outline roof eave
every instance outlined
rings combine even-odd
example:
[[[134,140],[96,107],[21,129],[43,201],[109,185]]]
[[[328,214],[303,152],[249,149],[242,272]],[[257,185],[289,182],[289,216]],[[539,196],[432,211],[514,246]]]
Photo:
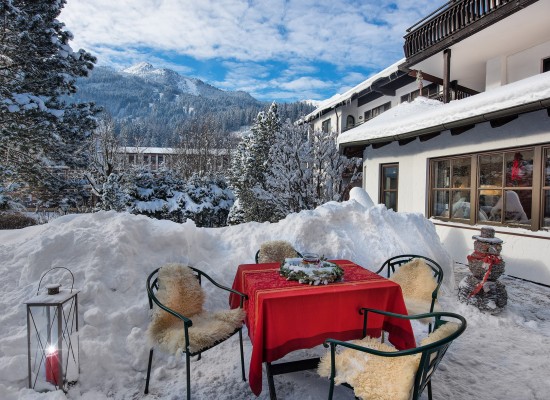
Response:
[[[414,138],[433,134],[447,130],[456,130],[459,128],[473,126],[479,123],[496,121],[526,113],[544,109],[548,109],[550,114],[550,97],[532,102],[515,106],[483,114],[441,124],[395,135],[355,141],[340,143],[339,148],[341,154],[347,155],[351,153],[355,154],[370,146],[380,147],[395,141],[400,141],[408,143]]]

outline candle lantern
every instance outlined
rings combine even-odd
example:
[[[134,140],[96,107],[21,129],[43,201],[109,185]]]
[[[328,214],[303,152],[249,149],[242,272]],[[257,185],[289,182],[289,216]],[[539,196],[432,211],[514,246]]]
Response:
[[[79,374],[78,302],[77,297],[79,290],[74,289],[74,276],[69,269],[62,267],[55,267],[43,274],[38,285],[36,295],[25,302],[27,311],[28,374],[28,386],[38,391],[44,391],[61,389],[66,392],[69,384],[76,382]],[[55,269],[66,269],[70,274],[72,279],[71,288],[64,288],[58,283],[42,285],[45,276]]]

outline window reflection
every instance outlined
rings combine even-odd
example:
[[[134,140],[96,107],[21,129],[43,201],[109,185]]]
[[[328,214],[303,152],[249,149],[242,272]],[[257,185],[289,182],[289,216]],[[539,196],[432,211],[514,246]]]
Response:
[[[471,158],[467,158],[465,159],[461,159],[453,160],[452,173],[452,188],[470,188],[471,161]]]
[[[511,187],[528,187],[532,186],[533,160],[533,151],[520,151],[513,153],[506,153],[505,157],[506,173],[506,186]]]
[[[450,161],[438,161],[434,170],[434,184],[436,188],[449,188],[450,172]]]
[[[503,196],[499,196],[497,201],[494,206],[491,207],[489,219],[493,221],[500,221],[508,223],[530,223],[530,215],[527,214],[525,210],[530,210],[531,198],[531,191],[518,191],[506,190]]]
[[[544,200],[545,208],[544,206],[543,225],[545,227],[550,227],[550,190],[546,190],[544,194]]]
[[[434,196],[433,210],[432,211],[434,216],[448,217],[449,209],[449,195],[448,191],[435,191]]]
[[[470,191],[456,191],[453,193],[452,216],[453,218],[464,219],[470,219]]]
[[[503,156],[499,154],[500,155],[485,155],[479,157],[480,183],[481,186],[493,186],[502,187],[502,170]]]
[[[542,225],[544,227],[550,227],[550,149],[546,149],[544,153],[543,166],[544,164],[544,177],[543,184],[545,187],[543,190],[543,199],[544,205]]]

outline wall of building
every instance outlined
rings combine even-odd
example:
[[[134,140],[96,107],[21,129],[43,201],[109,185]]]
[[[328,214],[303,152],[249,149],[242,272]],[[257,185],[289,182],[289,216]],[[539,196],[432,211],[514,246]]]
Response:
[[[375,203],[379,202],[379,182],[380,164],[399,162],[398,212],[419,212],[426,215],[428,159],[433,158],[473,153],[492,150],[546,143],[550,143],[550,118],[545,110],[521,115],[518,119],[498,128],[491,128],[489,123],[479,124],[474,128],[458,136],[451,136],[447,130],[439,136],[425,142],[416,141],[400,147],[397,141],[376,150],[369,146],[364,153],[364,168],[363,185]],[[533,232],[525,229],[497,227],[498,236],[505,240],[502,255],[506,261],[506,272],[510,275],[550,285],[550,240],[550,232]],[[466,257],[473,250],[472,226],[433,220],[443,243],[455,261],[467,263]],[[479,226],[474,226],[475,231],[479,231]]]
[[[537,45],[507,57],[507,76],[508,84],[541,73],[541,59],[550,57],[550,41]]]

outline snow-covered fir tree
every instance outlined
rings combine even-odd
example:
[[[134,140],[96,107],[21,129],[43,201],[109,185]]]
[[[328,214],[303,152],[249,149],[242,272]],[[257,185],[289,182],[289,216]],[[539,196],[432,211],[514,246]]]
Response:
[[[317,130],[310,134],[309,139],[313,153],[313,161],[310,166],[312,175],[312,182],[315,200],[314,207],[329,201],[342,201],[345,189],[344,172],[349,172],[352,176],[352,180],[358,178],[357,168],[361,168],[357,164],[357,159],[349,159],[339,153],[337,146],[337,133],[333,131],[331,132],[324,132]]]
[[[181,223],[189,219],[193,220],[197,226],[206,227],[218,227],[226,225],[227,218],[234,201],[234,196],[227,183],[223,178],[214,176],[200,176],[196,175],[185,181],[176,176],[170,169],[163,169],[154,171],[142,167],[130,169],[121,174],[111,173],[103,187],[101,200],[98,204],[98,209],[107,210],[125,211],[135,214],[145,215],[157,219],[165,219]]]
[[[276,102],[272,104],[267,111],[259,113],[255,122],[251,129],[251,134],[243,139],[237,148],[236,154],[232,161],[232,166],[230,172],[230,182],[240,202],[243,212],[245,222],[254,221],[276,221],[277,219],[273,212],[273,206],[258,196],[258,191],[267,191],[266,175],[269,168],[269,155],[271,146],[281,128],[281,123],[278,115]]]
[[[66,104],[62,97],[76,93],[75,78],[86,76],[92,69],[96,59],[83,49],[75,53],[69,45],[72,36],[57,19],[64,4],[65,0],[51,1],[0,0],[0,101],[0,162],[4,168],[0,168],[4,172],[0,177],[0,184],[5,185],[15,182],[27,182],[35,188],[42,187],[44,194],[59,194],[68,183],[50,171],[52,166],[82,167],[86,165],[87,153],[83,147],[85,140],[95,125],[93,116],[96,111],[91,104]]]
[[[256,195],[271,205],[276,218],[281,219],[291,213],[314,208],[316,200],[312,185],[312,172],[310,166],[314,164],[312,144],[308,139],[308,127],[304,125],[293,125],[288,119],[277,133],[270,147],[268,169],[265,174],[266,180],[265,188],[256,188]]]
[[[118,154],[121,146],[118,138],[115,133],[115,123],[110,115],[105,114],[97,120],[97,126],[91,136],[89,143],[89,151],[90,155],[89,164],[85,176],[92,189],[93,193],[98,197],[102,197],[103,184],[106,183],[110,175],[117,171],[123,171],[125,166],[124,163],[125,158]]]

